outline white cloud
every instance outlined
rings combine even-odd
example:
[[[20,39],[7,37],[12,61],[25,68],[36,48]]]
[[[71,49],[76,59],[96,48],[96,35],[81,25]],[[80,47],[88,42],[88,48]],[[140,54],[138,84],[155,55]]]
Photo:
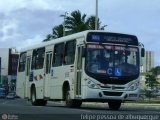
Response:
[[[0,0],[0,11],[7,14],[8,13],[14,11],[23,9],[34,10],[60,10],[64,7],[61,7],[59,3],[61,2],[57,2],[54,0],[55,1],[51,0]]]
[[[18,26],[17,25],[17,21],[14,19],[10,20],[12,19],[8,20],[10,19],[3,21],[2,25],[1,26],[0,33],[1,31],[0,41],[4,42],[5,41],[11,39],[12,41],[12,38],[15,38],[19,36],[17,32]]]
[[[58,3],[54,0],[55,1],[51,0],[27,0],[26,1],[25,0],[26,4],[25,8],[27,9],[34,10],[61,10],[62,8],[61,9],[60,4],[55,4]]]
[[[26,6],[25,1],[26,0],[0,0],[0,10],[1,12],[6,13],[19,9],[24,8]]]
[[[38,35],[34,36],[33,38],[27,39],[26,39],[22,41],[17,44],[17,49],[20,50],[23,48],[24,48],[34,45],[41,43],[44,38],[42,37],[44,36]]]

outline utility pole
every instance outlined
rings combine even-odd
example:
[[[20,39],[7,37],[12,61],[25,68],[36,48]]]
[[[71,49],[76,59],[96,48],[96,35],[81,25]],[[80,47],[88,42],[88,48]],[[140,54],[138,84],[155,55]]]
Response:
[[[99,29],[98,28],[98,0],[96,0],[96,11],[95,24],[95,30]]]
[[[66,17],[68,14],[68,12],[65,12],[65,14],[59,16],[64,18],[63,27],[63,36],[65,36],[65,23]]]

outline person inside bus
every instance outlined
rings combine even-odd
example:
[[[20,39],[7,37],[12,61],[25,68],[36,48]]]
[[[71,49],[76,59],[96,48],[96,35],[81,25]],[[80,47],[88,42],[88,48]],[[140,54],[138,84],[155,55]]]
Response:
[[[67,64],[68,62],[68,56],[66,54],[64,57],[64,62],[62,63]]]
[[[105,56],[103,55],[105,54],[99,55],[101,54],[97,54],[96,57],[94,64],[94,65],[93,69],[102,70],[106,70],[108,66],[109,62]]]

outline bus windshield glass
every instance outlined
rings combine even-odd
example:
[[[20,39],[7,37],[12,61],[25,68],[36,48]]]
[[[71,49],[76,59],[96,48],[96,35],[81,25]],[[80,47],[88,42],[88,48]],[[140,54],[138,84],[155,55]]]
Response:
[[[86,65],[86,69],[87,73],[88,73],[96,75],[101,75],[111,77],[122,77],[131,76],[135,76],[139,75],[139,60],[138,47],[127,46],[121,45],[110,45],[92,44],[88,44],[87,47]]]

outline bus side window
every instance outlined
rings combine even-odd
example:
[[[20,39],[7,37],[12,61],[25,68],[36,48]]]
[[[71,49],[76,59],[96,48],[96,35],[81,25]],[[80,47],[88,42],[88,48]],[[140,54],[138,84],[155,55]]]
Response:
[[[61,66],[63,62],[63,57],[64,53],[63,55],[64,51],[64,43],[60,43],[60,44],[55,45],[54,50],[53,61],[52,66],[56,67],[57,66]]]
[[[19,65],[18,71],[20,72],[24,72],[25,70],[26,57],[26,53],[27,52],[23,53],[20,54]]]
[[[67,42],[65,47],[65,51],[64,64],[69,65],[69,64],[73,64],[74,63],[75,55],[76,44],[76,40],[72,40],[72,41]]]
[[[38,50],[37,53],[37,60],[36,69],[42,69],[43,68],[44,60],[45,52],[45,48],[42,48]]]
[[[36,61],[36,50],[33,50],[32,61],[31,69],[33,69],[31,70],[35,69]]]
[[[45,48],[41,48],[33,50],[32,63],[32,68],[31,66],[32,70],[35,69],[42,69],[43,67],[44,62]]]

